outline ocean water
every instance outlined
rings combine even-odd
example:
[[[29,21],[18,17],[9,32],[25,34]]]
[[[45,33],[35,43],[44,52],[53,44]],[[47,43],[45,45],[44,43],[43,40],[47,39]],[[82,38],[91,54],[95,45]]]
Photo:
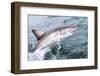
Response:
[[[41,16],[35,15],[31,15],[27,18],[29,19],[28,30],[28,59],[29,61],[36,60],[51,60],[55,59],[53,60],[62,59],[77,59],[88,58],[88,17],[83,17],[67,16]],[[47,49],[44,51],[48,51],[44,53],[46,54],[43,53],[43,55],[41,55],[41,51],[38,55],[34,55],[34,52],[37,50],[33,50],[37,44],[38,42],[37,38],[35,36],[32,32],[32,29],[36,29],[40,31],[47,32],[45,31],[51,30],[55,28],[57,28],[63,26],[71,26],[69,25],[73,25],[78,27],[77,31],[75,31],[75,33],[71,36],[59,42],[60,48],[59,47],[57,43],[55,46],[49,48],[49,52]]]

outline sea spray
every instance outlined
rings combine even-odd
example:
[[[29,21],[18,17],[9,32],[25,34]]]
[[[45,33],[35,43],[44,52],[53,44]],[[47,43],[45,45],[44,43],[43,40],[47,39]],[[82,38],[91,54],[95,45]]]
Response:
[[[52,50],[48,52],[45,54],[44,60],[55,60],[59,59],[60,55],[60,53],[62,49],[62,47],[60,41],[58,45],[58,42],[55,44],[56,45],[50,48]]]
[[[29,60],[43,60],[46,53],[52,50],[48,47],[43,49],[38,49],[34,52],[29,55],[30,56],[32,56],[32,59]]]

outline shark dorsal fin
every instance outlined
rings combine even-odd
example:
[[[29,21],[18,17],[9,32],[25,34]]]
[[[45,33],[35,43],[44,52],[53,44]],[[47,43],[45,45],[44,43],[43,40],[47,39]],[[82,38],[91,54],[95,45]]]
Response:
[[[36,37],[37,39],[38,40],[39,40],[43,37],[44,33],[43,31],[33,30],[32,31]]]

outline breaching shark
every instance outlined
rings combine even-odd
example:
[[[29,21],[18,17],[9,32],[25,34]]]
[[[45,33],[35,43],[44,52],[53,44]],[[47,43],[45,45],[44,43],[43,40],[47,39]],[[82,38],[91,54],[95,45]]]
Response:
[[[54,43],[57,43],[68,37],[72,36],[77,28],[76,26],[62,26],[64,27],[59,27],[47,32],[46,33],[41,31],[36,31],[38,30],[34,29],[32,31],[36,37],[38,41],[38,42],[34,49],[35,50],[33,54],[35,55],[36,58],[37,56],[37,60],[43,60],[43,56],[49,51],[50,51],[50,47],[52,47],[56,44]]]

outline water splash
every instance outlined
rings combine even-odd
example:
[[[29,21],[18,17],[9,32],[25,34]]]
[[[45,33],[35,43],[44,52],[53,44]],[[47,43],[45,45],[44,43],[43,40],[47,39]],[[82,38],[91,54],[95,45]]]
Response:
[[[62,47],[61,44],[61,39],[60,34],[61,34],[59,30],[57,33],[58,38],[57,36],[57,43],[56,41],[55,46],[53,46],[52,45],[51,50],[54,50],[51,52],[50,50],[49,53],[51,55],[51,59],[54,60],[58,59],[60,56],[60,51]],[[53,53],[54,51],[55,53],[56,54]]]
[[[46,53],[52,50],[48,47],[43,49],[41,50],[42,49],[38,49],[34,52],[29,54],[29,59],[30,57],[31,55],[31,59],[29,60],[43,60]]]

